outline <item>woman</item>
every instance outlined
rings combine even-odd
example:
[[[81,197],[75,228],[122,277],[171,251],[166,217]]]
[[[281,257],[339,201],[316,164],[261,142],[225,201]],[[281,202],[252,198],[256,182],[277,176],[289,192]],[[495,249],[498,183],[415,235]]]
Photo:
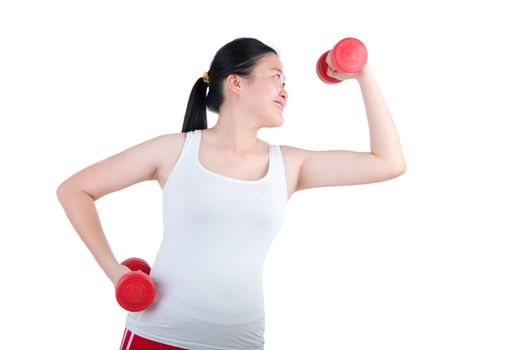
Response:
[[[156,284],[156,301],[146,310],[128,314],[121,349],[196,349],[200,350],[263,349],[265,316],[262,289],[262,268],[266,253],[281,225],[288,200],[295,191],[324,186],[345,186],[383,181],[399,176],[405,171],[405,163],[395,127],[368,65],[358,74],[342,74],[334,71],[329,61],[328,75],[341,80],[357,79],[361,87],[370,128],[371,152],[335,151],[311,151],[284,145],[270,145],[256,137],[261,127],[280,127],[283,122],[282,112],[288,102],[283,68],[276,51],[258,40],[251,38],[239,38],[223,46],[216,54],[208,71],[196,81],[190,96],[181,133],[167,134],[153,138],[83,169],[63,182],[57,190],[58,197],[70,221],[103,270],[115,286],[122,275],[131,271],[116,260],[103,232],[94,202],[105,195],[146,180],[157,180],[163,192],[164,236],[150,275]],[[219,114],[217,125],[207,129],[206,108]]]

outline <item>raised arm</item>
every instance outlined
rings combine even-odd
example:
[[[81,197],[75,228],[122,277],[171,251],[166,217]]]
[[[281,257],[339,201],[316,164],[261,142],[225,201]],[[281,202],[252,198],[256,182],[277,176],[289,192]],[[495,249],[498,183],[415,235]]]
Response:
[[[363,98],[364,103],[369,126],[371,153],[391,165],[395,170],[403,172],[407,169],[399,137],[390,112],[385,102],[380,89],[368,64],[367,63],[363,70],[357,74],[356,78],[359,84]]]
[[[368,63],[359,73],[347,74],[338,73],[331,70],[331,62],[329,62],[328,75],[341,80],[356,79],[360,86],[365,106],[369,127],[371,152],[357,152],[349,150],[338,150],[316,151],[293,148],[291,152],[299,159],[299,172],[295,191],[317,187],[332,186],[346,186],[384,181],[402,175],[407,169],[398,135],[390,113]]]

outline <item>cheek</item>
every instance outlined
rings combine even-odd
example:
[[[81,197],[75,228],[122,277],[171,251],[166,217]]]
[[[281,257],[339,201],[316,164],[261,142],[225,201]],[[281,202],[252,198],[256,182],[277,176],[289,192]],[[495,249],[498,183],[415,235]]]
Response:
[[[266,108],[266,106],[270,105],[274,99],[276,99],[272,93],[273,92],[268,89],[262,89],[260,90],[255,92],[252,96],[251,100],[252,100],[251,104],[256,107],[259,108]]]
[[[256,112],[263,111],[267,112],[275,107],[273,101],[279,97],[280,90],[276,86],[270,85],[265,85],[263,84],[259,86],[254,86],[250,89],[245,97],[246,105],[247,106],[252,109]]]

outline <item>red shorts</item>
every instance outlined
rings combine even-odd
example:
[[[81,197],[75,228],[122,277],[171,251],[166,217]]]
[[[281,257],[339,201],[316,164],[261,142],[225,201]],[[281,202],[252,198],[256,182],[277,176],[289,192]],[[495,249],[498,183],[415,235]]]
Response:
[[[120,350],[189,350],[183,348],[167,345],[143,338],[127,329],[125,329],[122,340]]]

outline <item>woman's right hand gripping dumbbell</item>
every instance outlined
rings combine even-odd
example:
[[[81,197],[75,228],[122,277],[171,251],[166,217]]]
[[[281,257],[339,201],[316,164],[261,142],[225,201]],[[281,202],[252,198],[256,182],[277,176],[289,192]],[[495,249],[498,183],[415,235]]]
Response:
[[[116,294],[116,298],[120,306],[129,311],[135,312],[143,310],[152,304],[155,297],[155,284],[149,276],[150,271],[150,267],[147,262],[142,259],[136,258],[130,258],[121,263],[112,274],[112,281],[115,287]]]

